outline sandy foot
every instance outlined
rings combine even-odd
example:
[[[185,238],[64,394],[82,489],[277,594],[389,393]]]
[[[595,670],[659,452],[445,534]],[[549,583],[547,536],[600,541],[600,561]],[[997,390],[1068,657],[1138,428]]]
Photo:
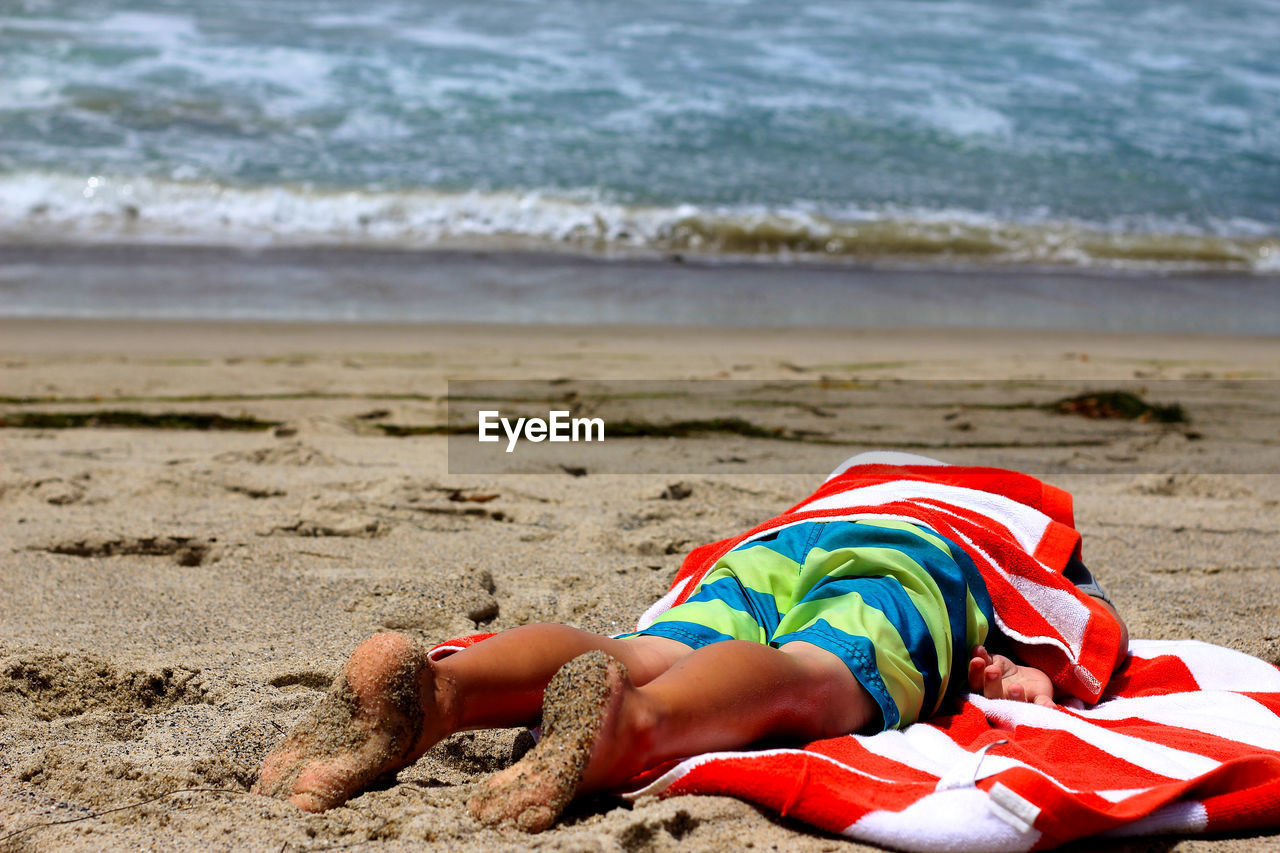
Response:
[[[265,758],[254,792],[287,800],[303,810],[317,812],[339,805],[384,773],[399,769],[416,757],[425,719],[421,701],[424,686],[430,689],[432,669],[424,651],[404,635],[389,633],[372,636],[357,649],[320,704],[298,723],[286,739]]]
[[[493,827],[512,827],[525,832],[540,832],[550,827],[579,791],[607,721],[616,710],[627,679],[626,666],[600,651],[591,651],[566,663],[552,679],[543,694],[543,739],[531,752],[513,766],[493,775],[468,803],[468,808],[480,822]]]

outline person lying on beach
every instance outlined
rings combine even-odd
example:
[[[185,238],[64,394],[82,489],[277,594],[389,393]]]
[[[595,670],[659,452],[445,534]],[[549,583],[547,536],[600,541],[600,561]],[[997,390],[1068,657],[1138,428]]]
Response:
[[[381,776],[407,766],[444,738],[456,732],[543,723],[543,738],[524,758],[485,781],[467,805],[479,822],[534,832],[549,828],[574,796],[617,788],[640,772],[670,759],[745,746],[764,739],[801,741],[904,727],[943,709],[950,698],[966,689],[986,696],[1052,705],[1056,687],[1045,672],[1012,657],[998,628],[982,575],[958,544],[919,524],[886,518],[804,522],[752,539],[720,557],[687,598],[635,633],[614,638],[559,624],[535,624],[504,631],[437,661],[405,634],[380,633],[360,644],[323,700],[265,759],[253,791],[284,799],[312,813],[339,805]],[[1115,661],[1126,657],[1127,632],[1118,614],[1075,554],[1063,575],[1117,619],[1123,639]]]

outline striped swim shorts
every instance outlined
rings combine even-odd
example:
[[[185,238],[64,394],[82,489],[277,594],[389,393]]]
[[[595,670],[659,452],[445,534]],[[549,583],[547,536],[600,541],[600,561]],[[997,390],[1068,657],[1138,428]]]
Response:
[[[669,637],[695,648],[730,639],[755,641],[777,647],[796,640],[813,644],[837,655],[879,705],[883,729],[900,728],[938,712],[951,689],[964,690],[970,649],[987,641],[995,623],[987,589],[971,559],[956,544],[921,526],[897,520],[869,520],[799,523],[743,543],[721,558],[685,602],[670,608],[639,634]]]

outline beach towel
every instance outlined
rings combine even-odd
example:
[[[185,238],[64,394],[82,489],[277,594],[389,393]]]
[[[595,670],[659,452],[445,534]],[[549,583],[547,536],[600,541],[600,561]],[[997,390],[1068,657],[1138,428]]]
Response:
[[[1113,673],[1120,632],[1110,614],[1060,575],[1070,555],[1080,553],[1069,494],[1031,477],[999,469],[952,466],[904,454],[863,454],[840,466],[815,494],[750,532],[696,549],[686,558],[669,592],[640,618],[641,626],[684,599],[723,553],[752,538],[803,520],[893,518],[926,525],[963,546],[987,580],[1000,629],[1014,642],[1016,655],[1049,673],[1066,704],[1051,707],[966,695],[952,712],[898,730],[820,740],[806,745],[703,754],[652,769],[633,780],[624,796],[707,794],[734,796],[849,838],[907,850],[990,851],[1047,849],[1084,836],[1240,831],[1280,827],[1280,668],[1242,653],[1195,641],[1131,640],[1128,659]],[[441,658],[488,635],[441,643],[430,652]]]
[[[633,782],[625,796],[703,794],[734,796],[851,839],[912,851],[1021,851],[1047,849],[1090,835],[1125,836],[1164,833],[1238,832],[1280,827],[1280,669],[1243,653],[1199,642],[1133,640],[1129,659],[1097,704],[1050,707],[969,695],[955,713],[869,736],[852,735],[813,742],[801,748],[781,748],[704,754],[647,773]]]

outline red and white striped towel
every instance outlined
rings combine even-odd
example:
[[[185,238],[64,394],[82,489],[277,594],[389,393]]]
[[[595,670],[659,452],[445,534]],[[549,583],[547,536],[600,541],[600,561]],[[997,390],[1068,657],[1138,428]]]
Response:
[[[1200,642],[1133,640],[1130,657],[1098,704],[1054,708],[970,695],[956,714],[869,736],[849,735],[794,748],[704,754],[643,775],[628,798],[651,794],[714,794],[735,796],[834,833],[890,847],[922,851],[1020,851],[1050,848],[1085,836],[1242,831],[1280,828],[1280,669],[1245,654]]]

